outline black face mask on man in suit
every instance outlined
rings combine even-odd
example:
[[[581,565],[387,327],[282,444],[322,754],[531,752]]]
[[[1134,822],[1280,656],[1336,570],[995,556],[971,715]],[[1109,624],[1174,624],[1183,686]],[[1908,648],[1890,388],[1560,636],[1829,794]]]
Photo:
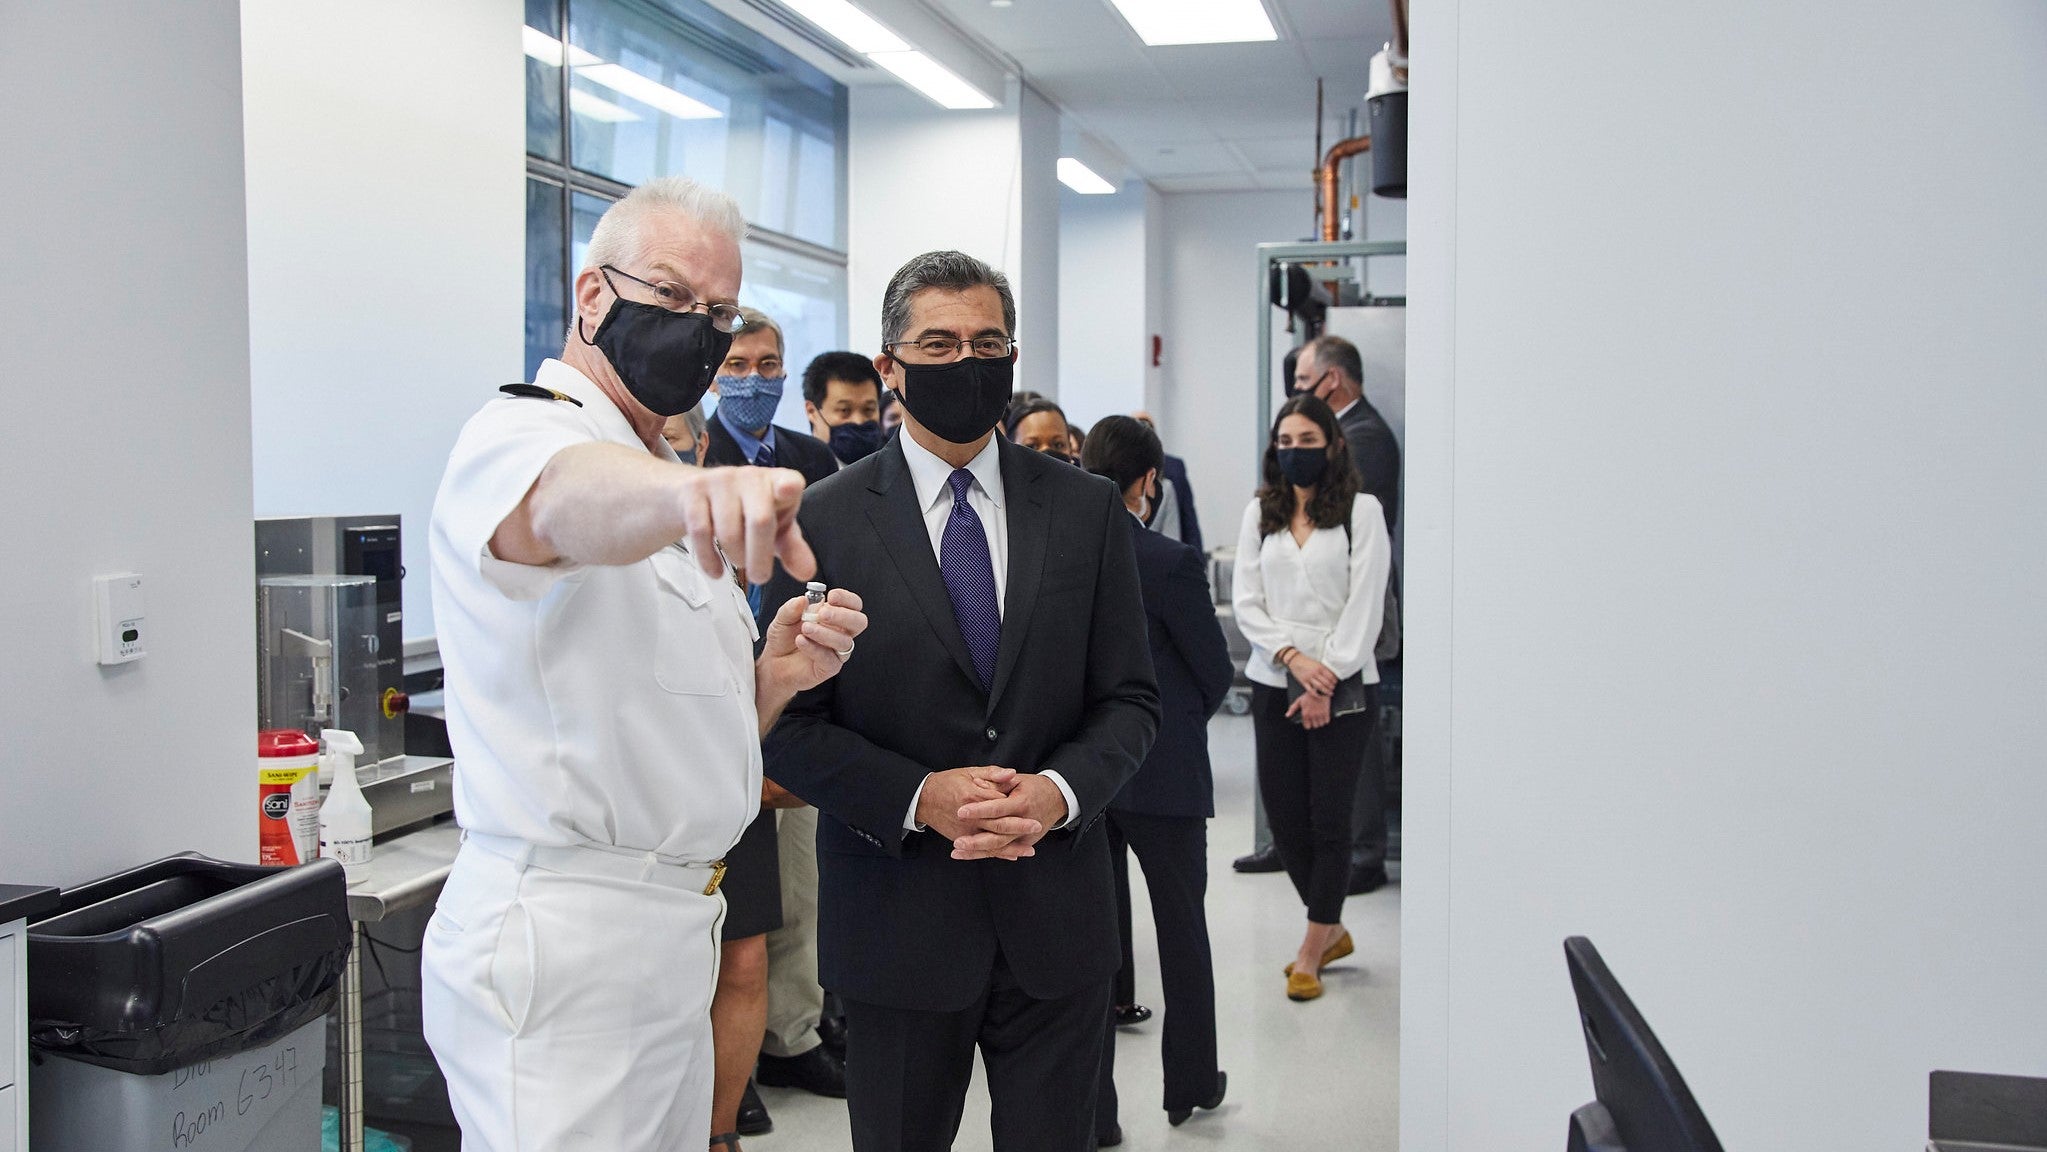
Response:
[[[1009,405],[1014,386],[1014,354],[1000,358],[966,357],[950,363],[930,365],[898,361],[904,372],[904,386],[895,392],[909,413],[932,433],[953,444],[972,444],[998,425]]]

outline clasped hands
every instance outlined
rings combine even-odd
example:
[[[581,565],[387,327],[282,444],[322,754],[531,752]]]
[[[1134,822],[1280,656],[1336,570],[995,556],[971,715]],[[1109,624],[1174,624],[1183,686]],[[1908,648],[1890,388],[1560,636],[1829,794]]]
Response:
[[[1303,728],[1312,730],[1328,725],[1331,719],[1331,698],[1339,682],[1333,671],[1319,661],[1290,647],[1282,651],[1282,663],[1306,691],[1288,707],[1286,717],[1299,716]]]
[[[917,802],[916,821],[953,841],[953,860],[1000,859],[1014,861],[1035,855],[1035,844],[1050,830],[1069,818],[1065,798],[1057,784],[1042,775],[996,766],[972,766],[931,773],[926,778]]]

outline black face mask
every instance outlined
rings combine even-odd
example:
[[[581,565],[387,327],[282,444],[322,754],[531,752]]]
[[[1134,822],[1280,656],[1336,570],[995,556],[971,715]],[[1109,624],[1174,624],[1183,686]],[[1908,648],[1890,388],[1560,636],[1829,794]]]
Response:
[[[904,389],[897,392],[907,411],[935,435],[953,444],[971,444],[999,424],[1010,402],[1014,380],[1014,356],[998,358],[969,357],[942,365],[921,365],[898,361],[904,371]]]
[[[1311,487],[1319,484],[1327,468],[1327,449],[1323,447],[1308,448],[1282,448],[1277,451],[1278,467],[1283,477],[1291,484],[1298,487]]]
[[[844,463],[851,464],[879,450],[884,441],[884,434],[878,421],[844,423],[830,426],[829,445],[834,455]]]
[[[1306,386],[1299,386],[1293,377],[1289,376],[1284,382],[1284,394],[1289,399],[1300,395],[1313,394],[1327,373],[1326,371]]]
[[[663,418],[678,415],[695,407],[704,397],[732,343],[733,335],[716,330],[708,316],[697,312],[680,313],[619,298],[615,301],[593,338],[583,338],[603,352],[633,399]],[[582,319],[578,317],[578,335],[582,334]]]

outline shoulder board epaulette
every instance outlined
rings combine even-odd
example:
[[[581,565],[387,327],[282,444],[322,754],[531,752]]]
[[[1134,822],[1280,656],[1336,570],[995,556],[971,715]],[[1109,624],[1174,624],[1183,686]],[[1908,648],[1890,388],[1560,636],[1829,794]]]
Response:
[[[582,402],[574,397],[534,384],[521,382],[501,386],[500,391],[509,395],[518,397],[568,402],[581,408]]]

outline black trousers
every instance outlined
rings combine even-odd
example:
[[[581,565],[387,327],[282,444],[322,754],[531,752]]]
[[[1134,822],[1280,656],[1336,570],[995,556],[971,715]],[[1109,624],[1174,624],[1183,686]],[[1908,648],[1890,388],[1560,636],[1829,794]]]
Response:
[[[1258,781],[1276,847],[1312,923],[1339,923],[1348,886],[1355,798],[1376,713],[1376,691],[1368,691],[1365,711],[1338,719],[1310,732],[1286,717],[1287,702],[1285,690],[1254,684],[1252,705]]]
[[[1205,915],[1207,868],[1206,820],[1198,817],[1165,817],[1129,813],[1111,808],[1106,817],[1113,860],[1124,879],[1123,897],[1127,900],[1127,846],[1136,853],[1150,895],[1159,948],[1163,1002],[1162,1050],[1164,1070],[1163,1109],[1190,1109],[1214,1098],[1218,1072],[1215,995],[1211,950]],[[1113,1078],[1114,1026],[1103,1055],[1096,1112],[1098,1132],[1108,1129],[1118,1118],[1118,1099]],[[1125,966],[1118,983],[1128,978],[1132,964],[1128,917],[1124,922]]]
[[[992,1103],[991,1128],[995,1152],[1092,1152],[1096,1085],[1109,1007],[1108,984],[1055,1000],[1036,1000],[1022,992],[999,956],[990,987],[974,1004],[959,1012],[936,1012],[880,1006],[842,997],[847,1021],[846,1083],[853,1146],[856,1152],[950,1152],[957,1134],[978,1046]]]

